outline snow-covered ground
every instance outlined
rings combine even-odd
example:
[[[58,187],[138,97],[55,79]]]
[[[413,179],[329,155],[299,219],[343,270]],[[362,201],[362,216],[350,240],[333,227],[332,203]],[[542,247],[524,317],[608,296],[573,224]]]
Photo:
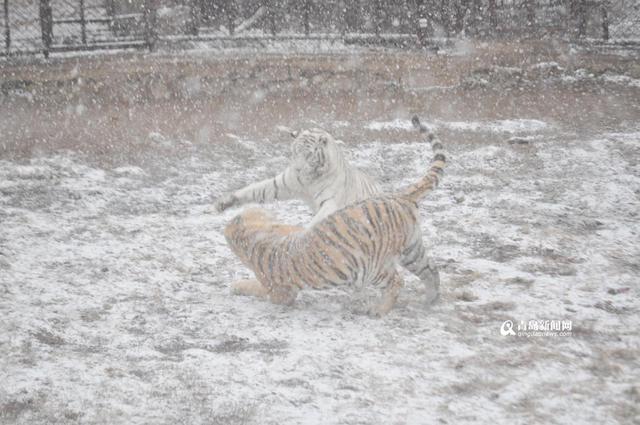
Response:
[[[162,141],[155,154],[168,164],[160,170],[123,163],[113,168],[100,168],[83,155],[71,152],[36,156],[24,161],[0,159],[0,423],[35,424],[70,423],[110,424],[455,423],[630,423],[640,420],[639,308],[640,242],[640,131],[602,132],[585,139],[528,116],[502,121],[426,122],[448,132],[442,137],[451,160],[443,185],[422,204],[423,229],[442,271],[442,297],[436,306],[424,309],[422,287],[410,276],[396,308],[382,320],[352,314],[347,291],[304,291],[292,308],[229,294],[230,282],[250,275],[228,249],[222,235],[223,226],[239,210],[213,214],[211,202],[225,191],[274,173],[287,164],[283,143],[226,136],[206,151],[156,133],[149,138]],[[389,191],[412,182],[423,173],[432,153],[402,121],[384,116],[371,122],[340,122],[338,127],[386,133],[366,142],[347,141],[345,147],[353,163],[380,179]],[[570,336],[501,336],[504,321],[571,320]],[[269,206],[284,222],[307,223],[311,213],[298,201]],[[458,143],[457,134],[489,131],[493,143]],[[191,153],[169,161],[167,152],[176,146]]]
[[[640,255],[640,70],[630,57],[595,57],[559,47],[550,51],[520,44],[514,46],[458,46],[440,55],[352,50],[344,55],[284,55],[200,50],[186,55],[96,56],[41,64],[0,66],[0,353],[0,424],[184,424],[381,423],[435,424],[640,423],[639,259]],[[423,307],[423,287],[410,275],[396,307],[382,320],[353,314],[348,290],[307,291],[289,308],[229,294],[230,282],[251,276],[227,248],[221,229],[240,209],[218,214],[211,210],[217,196],[285,168],[290,144],[274,127],[322,126],[343,140],[349,159],[392,191],[414,181],[423,174],[433,153],[411,128],[409,118],[415,113],[441,137],[450,158],[443,185],[422,203],[423,230],[442,272],[442,296],[437,306]],[[503,335],[510,319],[514,329],[535,320],[572,326],[567,335]],[[267,207],[287,223],[308,223],[311,212],[300,202],[282,202]]]

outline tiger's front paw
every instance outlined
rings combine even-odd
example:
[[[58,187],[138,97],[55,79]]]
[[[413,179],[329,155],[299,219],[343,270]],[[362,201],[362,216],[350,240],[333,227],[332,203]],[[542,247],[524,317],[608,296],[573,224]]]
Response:
[[[392,309],[394,302],[387,300],[383,300],[360,294],[352,299],[349,309],[352,314],[368,316],[374,318],[380,318],[384,316]]]
[[[429,307],[437,303],[439,299],[440,296],[439,291],[437,288],[433,288],[426,291],[425,302],[425,307]]]
[[[375,318],[380,318],[388,314],[395,304],[395,300],[384,299],[370,306],[367,312],[368,315]]]
[[[232,283],[231,288],[231,293],[235,295],[253,296],[260,298],[266,298],[268,295],[268,291],[258,280],[254,279],[250,279],[246,280],[242,280],[238,281]]]
[[[229,208],[239,204],[239,199],[233,194],[227,194],[217,200],[215,204],[215,208],[217,212],[223,212]]]
[[[431,273],[428,279],[425,279],[425,305],[429,306],[436,303],[439,298],[440,277],[439,272],[434,263],[429,271]]]

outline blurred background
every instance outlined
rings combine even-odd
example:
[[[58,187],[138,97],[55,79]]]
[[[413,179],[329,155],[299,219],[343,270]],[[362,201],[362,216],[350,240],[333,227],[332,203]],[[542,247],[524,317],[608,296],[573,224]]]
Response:
[[[157,43],[174,44],[187,41],[228,41],[229,37],[257,42],[272,39],[293,39],[302,37],[365,44],[412,44],[435,45],[438,39],[462,36],[477,38],[556,38],[597,42],[630,43],[640,39],[640,0],[421,0],[327,1],[259,0],[2,0],[2,10],[0,21],[0,54],[43,53],[92,49],[108,49],[128,47],[154,48]]]

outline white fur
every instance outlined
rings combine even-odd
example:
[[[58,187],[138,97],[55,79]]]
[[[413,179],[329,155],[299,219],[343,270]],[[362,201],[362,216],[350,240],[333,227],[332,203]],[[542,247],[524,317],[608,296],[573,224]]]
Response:
[[[276,200],[297,199],[303,200],[315,214],[309,226],[311,226],[336,211],[348,205],[382,193],[380,188],[373,179],[350,164],[345,158],[337,142],[329,133],[319,129],[312,129],[297,133],[288,131],[295,139],[292,147],[293,157],[286,169],[275,177],[252,184],[223,197],[215,204],[219,212],[233,206],[237,206],[251,202],[264,203]],[[320,165],[316,160],[319,156],[324,159]]]

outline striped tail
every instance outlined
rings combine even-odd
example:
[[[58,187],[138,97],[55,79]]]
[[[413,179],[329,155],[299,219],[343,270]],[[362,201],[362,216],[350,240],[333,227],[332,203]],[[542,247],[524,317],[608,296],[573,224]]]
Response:
[[[443,170],[446,164],[446,159],[443,151],[443,147],[434,134],[429,131],[426,126],[422,124],[417,116],[412,117],[412,125],[422,133],[428,133],[427,140],[431,145],[434,155],[429,170],[425,176],[416,183],[403,190],[402,194],[417,202],[429,192],[437,187],[443,175]]]

